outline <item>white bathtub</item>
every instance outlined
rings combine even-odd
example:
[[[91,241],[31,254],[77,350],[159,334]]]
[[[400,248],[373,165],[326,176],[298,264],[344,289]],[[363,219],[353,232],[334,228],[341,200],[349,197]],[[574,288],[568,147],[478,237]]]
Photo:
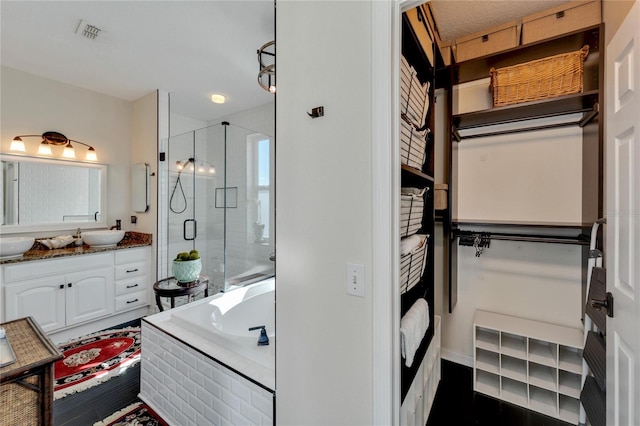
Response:
[[[275,277],[266,280],[212,296],[145,318],[146,321],[163,331],[179,339],[188,345],[213,358],[270,389],[274,389],[275,379]],[[265,326],[270,342],[269,346],[257,346],[260,334],[260,330],[248,331],[249,327]]]
[[[248,339],[256,345],[260,332],[259,330],[249,331],[248,328],[264,325],[270,339],[275,337],[275,277],[267,280],[236,289],[207,298],[205,303],[191,304],[188,309],[174,312],[171,317],[174,322],[187,328],[201,331],[205,338],[220,336],[226,339]]]

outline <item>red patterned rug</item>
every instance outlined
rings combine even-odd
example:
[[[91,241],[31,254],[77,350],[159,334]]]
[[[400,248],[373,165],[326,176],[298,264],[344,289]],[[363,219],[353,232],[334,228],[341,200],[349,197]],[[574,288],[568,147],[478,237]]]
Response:
[[[168,424],[156,413],[144,403],[138,402],[127,407],[117,412],[100,422],[94,424],[94,426],[123,426],[127,425],[144,426],[168,426]]]
[[[120,374],[140,360],[141,337],[140,328],[135,327],[102,331],[85,336],[80,339],[61,344],[59,348],[65,357],[54,364],[54,400],[77,392],[82,391],[106,381]]]

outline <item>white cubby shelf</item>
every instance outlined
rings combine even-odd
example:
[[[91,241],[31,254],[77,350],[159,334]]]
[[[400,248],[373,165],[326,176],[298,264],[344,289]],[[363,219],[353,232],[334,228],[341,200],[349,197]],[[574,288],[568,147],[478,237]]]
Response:
[[[490,312],[479,310],[475,312],[473,333],[474,343],[474,390],[479,392],[529,409],[577,425],[579,420],[583,333],[580,329],[563,326]]]

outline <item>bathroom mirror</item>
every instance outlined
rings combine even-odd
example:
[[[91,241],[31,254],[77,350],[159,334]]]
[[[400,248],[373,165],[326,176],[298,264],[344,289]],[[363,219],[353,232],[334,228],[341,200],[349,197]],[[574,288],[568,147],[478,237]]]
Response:
[[[144,163],[133,164],[131,170],[131,198],[132,210],[135,212],[146,212],[149,207],[149,164]]]
[[[106,206],[107,165],[10,155],[3,154],[1,158],[2,171],[0,189],[2,223],[1,230],[3,234],[12,233],[73,229],[77,227],[86,228],[106,227],[106,218],[102,213]]]

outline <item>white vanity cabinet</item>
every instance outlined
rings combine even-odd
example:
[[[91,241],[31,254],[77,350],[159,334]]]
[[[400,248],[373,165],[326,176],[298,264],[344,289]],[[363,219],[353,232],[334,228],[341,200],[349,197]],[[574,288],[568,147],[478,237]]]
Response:
[[[115,312],[121,312],[136,307],[144,306],[149,304],[149,290],[150,280],[148,256],[148,248],[143,247],[120,251],[115,252]]]
[[[151,260],[151,246],[144,246],[97,253],[65,256],[46,260],[36,260],[2,265],[2,279],[0,305],[0,322],[31,316],[54,341],[62,341],[75,336],[94,332],[147,315],[151,299],[152,283],[150,268]]]
[[[113,253],[105,253],[82,256],[73,256],[68,258],[24,263],[4,267],[5,305],[5,322],[31,315],[47,333],[59,329],[106,316],[114,312],[114,286]]]

